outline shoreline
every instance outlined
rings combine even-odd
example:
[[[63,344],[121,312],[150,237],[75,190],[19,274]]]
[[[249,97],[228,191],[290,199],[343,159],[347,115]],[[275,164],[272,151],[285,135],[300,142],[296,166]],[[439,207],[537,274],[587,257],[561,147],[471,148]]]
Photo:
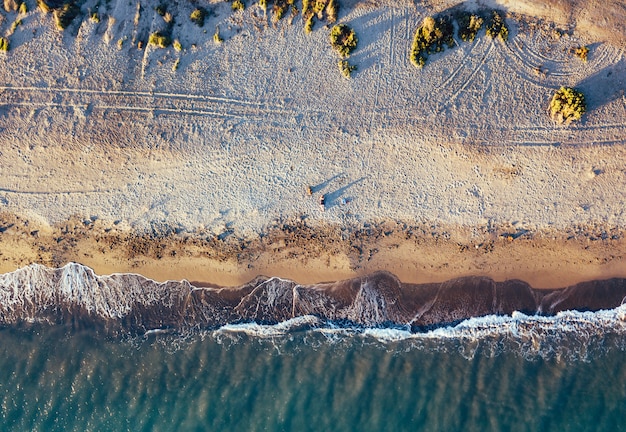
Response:
[[[235,286],[245,283],[260,275],[285,278],[306,284],[342,280],[382,271],[393,273],[404,283],[437,283],[466,276],[487,276],[498,282],[514,279],[523,280],[538,289],[554,289],[592,280],[626,277],[626,263],[622,254],[626,247],[626,231],[602,226],[579,227],[568,230],[529,230],[513,227],[461,227],[424,224],[413,226],[391,221],[349,228],[336,225],[310,225],[301,218],[274,224],[255,236],[240,236],[235,231],[218,234],[203,231],[181,232],[164,227],[162,231],[140,234],[127,228],[121,223],[76,218],[51,226],[45,226],[11,214],[1,214],[0,219],[0,273],[6,273],[36,263],[56,268],[73,261],[93,268],[97,274],[136,273],[157,281],[185,279],[201,285]]]

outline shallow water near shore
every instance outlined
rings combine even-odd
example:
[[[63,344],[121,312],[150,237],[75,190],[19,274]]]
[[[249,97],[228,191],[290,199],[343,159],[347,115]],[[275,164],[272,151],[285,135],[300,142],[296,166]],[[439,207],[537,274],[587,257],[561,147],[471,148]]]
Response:
[[[3,430],[346,430],[623,430],[626,413],[626,340],[621,323],[601,329],[602,321],[590,313],[577,313],[578,325],[538,321],[532,338],[512,331],[498,332],[493,329],[507,327],[495,317],[467,321],[455,327],[415,334],[400,328],[348,328],[318,322],[311,316],[272,326],[241,324],[186,334],[155,333],[118,339],[104,336],[92,329],[70,330],[65,326],[6,327],[0,331],[0,393]],[[523,316],[504,319],[522,321],[519,328],[532,325],[533,318]]]

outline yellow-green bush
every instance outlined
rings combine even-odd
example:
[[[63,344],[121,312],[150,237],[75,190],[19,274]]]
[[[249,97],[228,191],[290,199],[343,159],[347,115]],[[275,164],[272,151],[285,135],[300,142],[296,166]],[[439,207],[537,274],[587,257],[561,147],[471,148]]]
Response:
[[[190,20],[194,23],[200,27],[204,27],[205,19],[207,14],[207,10],[201,7],[194,9],[190,15]]]
[[[160,32],[153,32],[149,37],[148,44],[162,48],[167,48],[171,43],[171,38],[167,35],[164,34]]]
[[[474,41],[475,37],[482,27],[484,22],[483,18],[478,15],[469,13],[465,13],[458,17],[457,21],[459,26],[458,35],[460,39],[466,42],[470,42]]]
[[[584,95],[580,92],[572,88],[566,87],[561,87],[553,96],[550,102],[549,109],[550,115],[552,119],[559,122],[568,124],[576,120],[580,120],[582,116],[586,111],[586,104]]]
[[[486,34],[492,38],[499,37],[502,41],[507,42],[509,33],[508,28],[504,19],[499,12],[493,10],[492,16],[487,26]]]
[[[348,57],[357,46],[358,40],[353,29],[343,24],[332,27],[330,35],[330,42],[333,49],[343,58]]]
[[[0,37],[0,51],[6,52],[9,51],[10,47],[9,41],[8,39],[4,37]]]
[[[453,26],[451,20],[446,17],[440,17],[436,19],[433,17],[426,17],[421,25],[416,31],[411,48],[410,59],[412,63],[419,68],[424,67],[428,55],[434,53],[443,51],[446,45],[450,47],[454,45],[453,32]]]

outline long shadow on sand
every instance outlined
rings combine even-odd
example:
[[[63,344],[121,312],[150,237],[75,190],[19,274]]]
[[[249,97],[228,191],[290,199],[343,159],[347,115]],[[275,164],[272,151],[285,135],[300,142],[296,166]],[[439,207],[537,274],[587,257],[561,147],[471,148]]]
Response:
[[[614,101],[624,97],[626,90],[626,61],[622,60],[620,62],[608,66],[602,69],[578,83],[575,87],[584,94],[587,105],[587,112],[598,109]]]
[[[333,207],[339,205],[339,201],[341,197],[345,194],[345,192],[353,186],[361,182],[367,178],[362,176],[361,178],[350,183],[336,190],[325,195],[325,207],[328,209]]]

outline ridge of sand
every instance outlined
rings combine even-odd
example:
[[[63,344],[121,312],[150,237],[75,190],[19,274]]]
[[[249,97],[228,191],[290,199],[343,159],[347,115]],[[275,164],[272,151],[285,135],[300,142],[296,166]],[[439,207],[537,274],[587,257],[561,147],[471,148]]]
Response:
[[[390,271],[407,283],[439,282],[463,276],[488,275],[498,281],[521,279],[538,288],[555,288],[591,280],[626,276],[626,268],[623,264],[626,241],[626,230],[601,226],[578,226],[568,230],[552,230],[530,231],[516,226],[480,228],[423,224],[416,225],[394,222],[381,222],[364,226],[310,225],[305,218],[279,222],[267,227],[257,236],[240,236],[231,230],[220,233],[179,231],[163,226],[141,236],[123,224],[98,220],[74,218],[51,227],[3,213],[0,217],[0,272],[10,272],[34,262],[57,268],[69,262],[78,262],[94,269],[97,273],[132,272],[160,281],[186,279],[197,282],[230,286],[244,283],[260,274],[288,278],[303,283],[338,280],[364,275],[380,270]]]

